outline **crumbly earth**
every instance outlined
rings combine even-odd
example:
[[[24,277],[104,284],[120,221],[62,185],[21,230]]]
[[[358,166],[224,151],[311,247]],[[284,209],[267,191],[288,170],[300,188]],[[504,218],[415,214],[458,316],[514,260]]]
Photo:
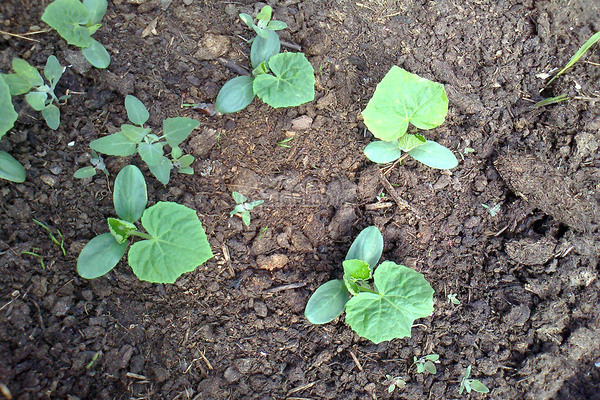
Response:
[[[97,39],[105,45],[113,58],[108,70],[89,69],[79,53],[51,31],[30,36],[35,42],[8,35],[0,36],[0,70],[7,72],[13,57],[20,57],[41,68],[51,53],[70,66],[57,90],[78,92],[63,107],[60,129],[51,132],[21,98],[14,99],[20,120],[0,144],[27,167],[27,181],[19,185],[0,180],[0,384],[17,399],[458,399],[458,385],[466,367],[491,390],[487,396],[472,394],[473,398],[512,399],[600,399],[600,305],[598,212],[600,172],[599,52],[597,48],[546,89],[541,74],[563,66],[588,37],[600,30],[600,4],[595,0],[465,0],[269,1],[276,18],[289,24],[281,39],[300,46],[316,69],[316,101],[296,108],[274,110],[258,101],[237,114],[208,116],[181,103],[214,102],[220,86],[235,75],[216,59],[220,57],[247,66],[250,33],[236,16],[241,12],[255,14],[265,3],[186,0],[112,0]],[[131,162],[146,172],[150,202],[175,201],[198,210],[216,257],[170,286],[139,282],[124,261],[103,278],[88,281],[77,276],[76,257],[87,240],[106,231],[105,217],[113,216],[110,189],[115,173]],[[323,326],[311,326],[302,315],[307,299],[322,282],[340,277],[342,260],[355,235],[369,224],[379,227],[385,239],[384,257],[423,272],[435,290],[435,314],[416,322],[412,337],[375,345],[359,337],[340,319]],[[447,121],[426,135],[452,149],[461,161],[456,169],[440,172],[409,160],[395,167],[371,165],[361,151],[371,139],[359,116],[378,83],[393,64],[445,85],[451,103]],[[165,187],[153,178],[137,158],[107,157],[110,185],[102,173],[84,181],[73,179],[73,171],[88,164],[89,141],[115,131],[127,119],[122,101],[128,93],[137,96],[151,110],[149,125],[159,130],[163,118],[182,115],[197,119],[202,125],[183,146],[196,157],[194,176],[178,175]],[[20,34],[46,28],[39,18],[49,1],[28,2],[5,0],[0,4],[1,30]],[[253,210],[250,228],[230,216],[233,189],[265,204]],[[436,374],[416,374],[412,360],[432,352],[441,355]],[[40,220],[64,235],[66,255],[32,219]],[[569,101],[537,109],[532,105],[544,97],[570,95]],[[403,378],[407,385],[389,395],[390,376]],[[390,186],[411,208],[400,207],[389,193]],[[43,256],[45,270],[35,257],[23,254],[26,250]],[[461,303],[455,306],[447,298],[453,293]]]

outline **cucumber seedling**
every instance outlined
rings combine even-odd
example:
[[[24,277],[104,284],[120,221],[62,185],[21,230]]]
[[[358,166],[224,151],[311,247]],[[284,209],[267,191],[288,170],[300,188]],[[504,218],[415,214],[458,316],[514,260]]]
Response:
[[[129,121],[136,125],[123,124],[120,131],[90,142],[91,148],[99,153],[116,156],[128,156],[138,153],[142,159],[148,166],[153,175],[162,183],[166,185],[170,179],[171,170],[176,167],[179,173],[190,174],[195,173],[191,166],[195,158],[191,154],[183,155],[182,150],[178,147],[200,123],[194,119],[183,117],[168,118],[163,121],[162,137],[151,133],[151,128],[143,127],[149,118],[149,112],[141,101],[134,96],[128,95],[125,99],[125,106]],[[164,147],[166,143],[171,147],[170,158],[164,156]]]
[[[450,169],[457,166],[458,161],[450,150],[434,141],[428,140],[422,135],[418,133],[407,133],[410,124],[417,128],[425,130],[434,128],[442,124],[448,111],[448,99],[443,85],[418,76],[393,65],[378,86],[362,114],[366,126],[376,138],[381,139],[366,146],[364,153],[370,160],[376,163],[388,163],[398,160],[404,151],[413,158],[428,166],[439,169]]]
[[[91,37],[101,26],[100,22],[106,13],[107,9],[107,0],[83,0],[83,3],[78,0],[56,0],[48,5],[43,14],[41,19],[51,27],[57,31],[62,38],[66,40],[68,44],[81,48],[84,56],[92,66],[102,69],[107,68],[110,63],[110,55],[102,44]]]
[[[116,177],[114,185],[113,200],[115,211],[119,218],[107,218],[109,232],[95,237],[82,249],[77,261],[77,271],[83,278],[92,279],[102,276],[112,270],[124,255],[134,236],[144,239],[130,245],[128,255],[128,262],[136,276],[141,280],[156,283],[172,283],[184,273],[192,271],[213,256],[209,243],[196,211],[179,204],[170,202],[160,202],[148,208],[146,185],[143,175],[137,167],[129,165],[123,168]],[[146,232],[139,231],[135,223],[140,221]]]
[[[343,279],[329,281],[319,287],[313,294],[306,305],[305,315],[312,324],[322,324],[330,322],[346,310],[346,323],[360,336],[370,340],[375,343],[411,336],[411,328],[415,319],[430,316],[433,311],[433,290],[422,274],[404,266],[386,260],[376,268],[375,267],[381,256],[383,248],[383,239],[379,230],[373,226],[363,230],[353,242],[343,263]]]
[[[267,104],[275,108],[298,106],[313,100],[315,95],[314,88],[315,84],[314,69],[303,53],[280,53],[281,43],[278,35],[275,31],[288,27],[283,21],[271,20],[272,8],[266,4],[258,14],[256,24],[250,15],[242,13],[240,17],[245,24],[256,32],[257,36],[251,40],[250,58],[252,69],[252,74],[237,77],[230,80],[219,91],[215,104],[216,110],[222,113],[233,113],[241,110],[248,106],[253,100],[256,95]]]

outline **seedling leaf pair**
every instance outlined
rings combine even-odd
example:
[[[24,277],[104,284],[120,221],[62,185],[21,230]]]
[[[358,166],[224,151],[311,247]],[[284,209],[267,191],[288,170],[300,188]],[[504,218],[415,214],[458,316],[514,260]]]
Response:
[[[195,211],[179,204],[167,202],[160,202],[146,209],[147,199],[146,184],[141,172],[136,166],[127,166],[120,171],[115,180],[113,200],[118,218],[108,218],[109,232],[93,238],[83,249],[78,259],[77,266],[78,274],[87,279],[93,279],[102,276],[114,268],[127,250],[128,240],[131,236],[138,236],[144,239],[133,244],[129,249],[128,261],[135,275],[141,280],[157,283],[172,283],[185,272],[190,272],[213,256],[201,223],[198,218]],[[139,219],[147,233],[138,231],[135,224]]]
[[[100,23],[107,10],[107,0],[84,0],[82,4],[79,0],[56,0],[48,5],[41,19],[54,29],[66,40],[68,44],[82,48],[82,52],[85,57],[94,67],[104,69],[110,64],[110,56],[104,46],[90,36],[100,28]]]
[[[247,198],[239,192],[232,192],[232,196],[237,205],[234,208],[230,213],[230,216],[239,215],[246,226],[250,226],[250,211],[257,206],[265,202],[261,200],[250,202],[246,202]]]
[[[248,27],[254,29],[258,36],[252,39],[250,58],[252,69],[252,76],[242,76],[231,79],[222,87],[215,102],[215,108],[222,113],[231,113],[239,111],[248,106],[256,96],[269,105],[276,108],[297,106],[313,100],[315,80],[313,67],[303,53],[280,53],[281,47],[279,36],[275,31],[287,28],[286,24],[280,21],[271,20],[272,10],[270,6],[264,6],[258,16],[256,25],[250,15],[241,13],[240,17]]]
[[[332,321],[346,309],[346,321],[358,335],[377,343],[395,338],[410,337],[412,325],[415,319],[429,316],[433,310],[433,290],[421,273],[385,260],[371,273],[382,254],[383,239],[377,227],[369,227],[362,231],[352,245],[343,264],[344,270],[344,279],[329,281],[318,288],[308,301],[304,314],[310,322],[316,324],[322,324]],[[368,284],[372,276],[374,285]]]
[[[443,85],[412,74],[396,66],[392,66],[390,70],[378,85],[374,94],[362,114],[366,125],[376,138],[381,139],[381,142],[373,142],[365,148],[365,155],[372,161],[378,163],[387,163],[399,159],[403,151],[408,153],[412,157],[430,167],[441,169],[450,169],[455,167],[458,161],[451,151],[435,142],[426,140],[422,135],[407,133],[410,124],[420,129],[427,130],[435,128],[443,123],[448,110],[448,99]]]
[[[190,155],[184,155],[178,146],[199,126],[199,122],[190,118],[182,117],[169,118],[163,121],[163,128],[162,137],[152,134],[150,129],[143,126],[149,118],[149,113],[141,101],[134,96],[128,95],[125,99],[125,106],[129,121],[137,125],[123,124],[120,131],[91,142],[90,147],[99,153],[117,156],[128,156],[138,153],[142,159],[148,166],[150,170],[160,182],[166,185],[170,179],[171,170],[175,167],[180,173],[193,174],[193,170],[190,166],[195,158]],[[171,158],[164,156],[164,147],[167,143],[171,148]]]
[[[461,381],[459,388],[459,394],[462,394],[466,390],[468,394],[473,390],[480,393],[484,393],[484,394],[489,392],[489,390],[483,383],[476,379],[469,379],[470,374],[472,366],[470,364],[466,369]]]

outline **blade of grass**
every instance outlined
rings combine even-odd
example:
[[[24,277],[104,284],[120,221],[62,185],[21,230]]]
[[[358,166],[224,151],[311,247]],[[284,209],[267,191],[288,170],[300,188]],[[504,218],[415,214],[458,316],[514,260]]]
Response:
[[[62,234],[58,228],[57,230],[58,234],[61,240],[60,243],[58,240],[54,235],[48,226],[41,222],[35,219],[33,219],[34,222],[39,225],[47,231],[50,238],[57,246],[59,246],[64,256],[65,255],[66,257],[66,251],[64,247],[64,238]]]
[[[566,95],[563,94],[558,96],[544,99],[544,100],[537,102],[534,106],[534,108],[538,108],[568,100],[570,98]]]
[[[562,74],[569,68],[575,64],[588,50],[600,40],[600,32],[597,32],[585,42],[583,46],[576,52],[566,65],[566,66],[559,71],[546,85],[550,85],[553,81],[555,79]]]
[[[31,256],[36,257],[39,261],[43,270],[45,270],[45,264],[42,256],[36,253],[27,251],[23,251],[22,250],[21,255],[27,255]],[[36,250],[35,248],[34,250]]]

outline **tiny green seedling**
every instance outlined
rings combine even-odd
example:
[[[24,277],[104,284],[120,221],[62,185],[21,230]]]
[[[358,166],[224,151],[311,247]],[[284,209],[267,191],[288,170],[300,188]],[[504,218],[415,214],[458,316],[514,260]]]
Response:
[[[60,238],[60,241],[55,237],[51,229],[45,224],[40,221],[33,219],[34,222],[40,226],[45,230],[46,230],[52,242],[56,244],[61,250],[64,256],[65,255],[66,257],[66,250],[64,246],[64,238],[60,230],[58,228],[57,231]]]
[[[98,359],[101,353],[100,352],[96,352],[92,358],[92,360],[86,365],[86,369],[91,369],[94,364]]]
[[[315,84],[314,69],[303,53],[280,53],[281,43],[278,35],[275,31],[284,29],[288,26],[282,21],[271,20],[272,8],[266,4],[257,15],[256,25],[250,15],[242,13],[240,17],[245,24],[259,35],[252,39],[250,58],[252,69],[252,75],[239,76],[228,81],[219,91],[215,104],[216,110],[222,113],[233,113],[241,110],[248,106],[253,100],[256,95],[267,104],[275,108],[298,106],[313,100],[315,95],[314,88]]]
[[[457,299],[457,295],[456,293],[452,293],[447,296],[449,302],[454,305],[459,305],[461,304],[460,300]]]
[[[471,393],[472,390],[480,393],[484,393],[484,394],[489,392],[489,390],[483,383],[476,379],[471,379],[469,378],[471,371],[472,366],[470,364],[466,369],[461,381],[459,389],[459,394],[462,394],[465,389],[467,393]]]
[[[12,61],[13,74],[2,74],[1,77],[8,87],[11,96],[26,94],[25,99],[30,106],[36,111],[40,111],[47,124],[51,129],[56,130],[60,123],[60,109],[53,103],[60,104],[60,101],[68,99],[68,94],[59,98],[55,95],[54,91],[58,82],[66,68],[61,66],[55,56],[50,56],[43,71],[48,83],[47,85],[44,80],[36,68],[32,66],[26,61],[16,57]],[[3,115],[11,115],[14,110],[12,103],[0,100],[0,113]],[[9,130],[16,119],[9,118],[7,122],[13,122],[6,125]],[[4,130],[4,128],[0,128],[0,136]]]
[[[413,356],[414,363],[412,364],[416,366],[416,373],[423,373],[426,371],[434,375],[438,372],[434,363],[437,362],[439,358],[439,354],[432,354],[422,357],[418,358]]]
[[[41,19],[51,27],[57,31],[62,38],[66,40],[68,44],[81,48],[84,56],[94,67],[102,69],[107,68],[110,63],[110,56],[104,46],[91,37],[101,26],[100,22],[106,13],[107,9],[107,0],[83,0],[83,3],[78,0],[56,0],[48,5],[43,14]]]
[[[547,85],[550,85],[557,77],[561,75],[565,72],[576,63],[578,62],[580,58],[584,56],[587,51],[593,46],[600,41],[600,32],[597,32],[588,39],[578,50],[572,57],[566,65],[549,81],[548,81]]]
[[[90,147],[99,153],[116,156],[128,156],[138,153],[142,159],[148,166],[153,175],[162,183],[166,185],[170,179],[171,169],[176,168],[179,173],[190,174],[195,173],[191,166],[195,158],[190,154],[183,155],[182,150],[178,147],[200,123],[193,119],[184,117],[168,118],[163,121],[162,137],[151,133],[152,129],[143,127],[149,118],[149,113],[143,103],[134,96],[128,95],[125,99],[125,106],[129,121],[136,125],[123,124],[120,131],[91,142]],[[166,143],[171,147],[170,159],[164,155],[164,147]]]
[[[113,195],[113,200],[116,213],[119,218],[107,218],[109,232],[95,237],[82,249],[77,261],[77,270],[80,276],[87,279],[93,279],[104,275],[114,268],[127,250],[129,239],[136,236],[145,239],[132,244],[128,253],[128,262],[136,276],[141,280],[156,283],[172,283],[184,273],[192,271],[213,256],[210,246],[201,223],[195,211],[182,205],[170,202],[160,202],[148,208],[146,185],[143,175],[137,167],[129,165],[121,170],[115,180]],[[147,233],[139,231],[135,223],[140,220]]]
[[[353,242],[343,263],[343,279],[329,281],[319,287],[311,297],[306,305],[305,316],[312,324],[325,324],[336,318],[346,309],[346,323],[360,336],[368,339],[375,343],[411,336],[411,328],[415,319],[429,316],[433,311],[433,290],[422,274],[404,266],[386,260],[375,269],[383,250],[383,237],[376,227],[372,226],[363,230]]]
[[[237,205],[233,209],[230,213],[230,216],[239,215],[246,226],[249,226],[251,218],[250,215],[250,211],[255,208],[255,207],[264,203],[264,200],[260,200],[247,203],[247,198],[239,192],[232,192],[232,196]]]
[[[89,166],[78,169],[74,174],[74,178],[80,179],[92,177],[96,175],[97,171],[102,171],[108,179],[110,175],[107,169],[102,156],[99,155],[96,151],[92,150],[91,155],[90,162],[93,166]]]
[[[488,210],[489,214],[490,212],[491,217],[495,217],[501,209],[501,205],[500,204],[496,204],[492,206],[487,205],[482,203],[481,206]]]
[[[34,251],[23,251],[22,250],[21,255],[28,255],[37,258],[43,270],[45,270],[45,265],[43,256],[35,252],[41,251],[40,250],[34,247],[31,249]]]
[[[372,162],[385,164],[400,159],[403,151],[408,153],[411,157],[430,167],[440,169],[450,169],[457,166],[458,161],[450,150],[434,141],[426,140],[423,135],[416,133],[407,133],[410,124],[417,128],[425,130],[432,129],[442,124],[448,111],[448,99],[443,85],[420,77],[396,66],[392,66],[390,70],[378,85],[374,94],[362,114],[366,126],[379,141],[372,142],[365,148],[364,153]]]
[[[285,139],[284,139],[278,142],[277,145],[281,147],[287,148],[291,148],[291,146],[286,143],[293,141],[294,137],[290,137]]]
[[[392,393],[397,389],[403,389],[406,385],[406,381],[400,377],[393,377],[390,375],[386,375],[387,382],[389,382],[388,391],[388,393]]]

